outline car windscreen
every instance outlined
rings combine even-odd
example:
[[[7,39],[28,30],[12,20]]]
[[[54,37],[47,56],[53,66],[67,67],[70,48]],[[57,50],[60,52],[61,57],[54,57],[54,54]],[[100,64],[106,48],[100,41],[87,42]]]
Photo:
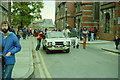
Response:
[[[48,32],[47,35],[48,38],[65,38],[64,34],[61,32]]]

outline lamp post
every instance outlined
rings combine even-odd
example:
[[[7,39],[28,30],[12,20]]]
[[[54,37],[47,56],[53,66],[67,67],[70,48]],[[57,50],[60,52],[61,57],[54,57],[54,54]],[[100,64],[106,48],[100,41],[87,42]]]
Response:
[[[65,7],[66,17],[66,27],[67,25],[67,9],[69,8]]]

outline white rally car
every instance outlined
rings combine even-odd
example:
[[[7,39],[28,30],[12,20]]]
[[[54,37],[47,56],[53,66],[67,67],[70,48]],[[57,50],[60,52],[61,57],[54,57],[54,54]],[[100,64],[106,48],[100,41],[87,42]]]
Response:
[[[71,42],[69,41],[72,41],[68,38],[66,38],[62,32],[47,32],[45,36],[45,40],[44,38],[42,42],[43,45],[43,49],[46,50],[46,53],[50,53],[50,51],[57,50],[61,50],[67,52],[65,53],[69,53],[70,52],[70,48]]]

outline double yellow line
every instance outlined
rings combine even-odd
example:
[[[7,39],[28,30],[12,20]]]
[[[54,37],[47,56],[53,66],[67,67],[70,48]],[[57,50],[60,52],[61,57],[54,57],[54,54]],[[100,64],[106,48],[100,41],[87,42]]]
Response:
[[[49,72],[48,71],[43,58],[40,52],[40,50],[37,54],[35,51],[37,62],[41,62],[38,64],[39,71],[40,73],[40,77],[43,78],[52,78]],[[40,54],[40,58],[38,57]],[[45,73],[45,74],[44,75],[44,73]],[[46,75],[46,76],[45,77],[45,75]]]
[[[35,51],[35,54],[37,62],[38,62],[40,63],[36,65],[38,65],[38,67],[40,74],[40,78],[49,78],[49,80],[53,80],[50,78],[52,78],[49,72],[48,71],[43,58],[42,53],[41,55],[40,51]],[[34,42],[32,42],[33,44],[33,46],[35,46]],[[41,58],[38,57],[39,55],[40,57]],[[33,40],[32,39],[32,41],[33,41]]]

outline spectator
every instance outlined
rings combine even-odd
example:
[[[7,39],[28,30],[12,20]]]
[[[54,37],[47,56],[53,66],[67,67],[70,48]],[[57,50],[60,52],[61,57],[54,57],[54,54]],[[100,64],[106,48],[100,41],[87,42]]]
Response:
[[[43,38],[43,32],[41,30],[38,34],[37,38],[37,42],[36,51],[38,51],[39,50],[41,45],[41,41]]]
[[[14,28],[12,26],[10,29],[10,32],[14,32],[12,33],[16,34]]]
[[[19,30],[16,35],[18,39],[19,41],[21,37],[21,35],[20,37]]]
[[[88,36],[88,41],[90,41],[91,37],[91,31],[89,31]]]
[[[93,27],[90,29],[91,35],[91,40],[94,41],[94,31],[95,31]]]
[[[94,27],[94,40],[98,39],[97,38],[97,33],[98,31],[96,27]]]
[[[26,39],[27,35],[27,29],[25,28],[22,30],[23,34],[23,39]]]
[[[70,32],[68,28],[65,28],[63,31],[63,32],[65,36],[65,37],[69,37]]]
[[[118,35],[114,37],[116,38],[114,39],[115,43],[116,49],[118,49],[118,46],[120,42],[120,39]]]
[[[28,28],[28,30],[27,28],[28,38],[31,34],[31,29]]]
[[[15,58],[15,53],[19,52],[21,50],[21,46],[18,39],[15,34],[9,31],[10,29],[9,23],[6,21],[5,21],[1,23],[1,29],[3,33],[1,35],[0,33],[0,37],[2,40],[2,48],[3,46],[2,55],[4,56],[3,59],[4,63],[2,67],[3,67],[2,70],[2,79],[5,80],[11,80],[12,72],[14,66],[16,61]]]

